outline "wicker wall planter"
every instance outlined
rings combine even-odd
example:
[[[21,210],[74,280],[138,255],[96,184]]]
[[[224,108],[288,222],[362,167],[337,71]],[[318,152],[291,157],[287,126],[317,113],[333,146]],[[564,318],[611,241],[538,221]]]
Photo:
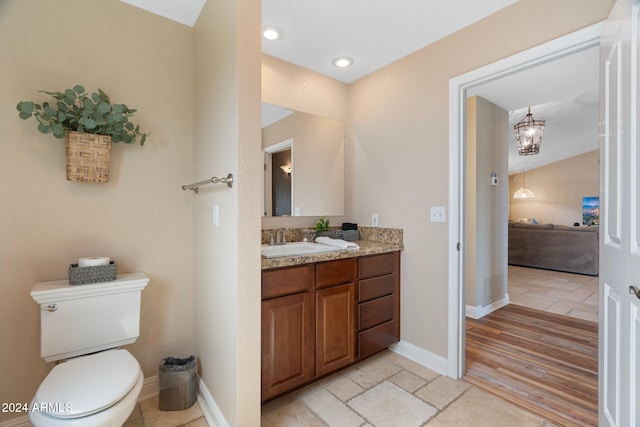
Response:
[[[68,181],[85,182],[109,182],[109,177],[110,155],[112,142],[110,136],[73,132],[68,132],[66,139],[66,177]]]

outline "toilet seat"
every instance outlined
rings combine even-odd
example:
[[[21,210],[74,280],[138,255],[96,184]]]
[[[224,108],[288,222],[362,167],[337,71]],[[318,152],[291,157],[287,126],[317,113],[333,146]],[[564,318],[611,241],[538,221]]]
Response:
[[[127,350],[117,349],[80,357],[68,361],[55,366],[39,387],[32,404],[42,413],[60,419],[70,419],[88,416],[104,410],[118,402],[133,389],[140,376],[140,367],[137,361]]]

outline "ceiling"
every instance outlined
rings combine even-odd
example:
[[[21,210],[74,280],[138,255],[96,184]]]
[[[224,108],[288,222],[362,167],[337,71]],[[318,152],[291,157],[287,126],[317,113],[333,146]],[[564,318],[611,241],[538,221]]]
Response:
[[[262,25],[278,26],[285,36],[279,41],[262,40],[262,51],[266,54],[346,83],[350,83],[512,4],[517,0],[374,0],[262,0]],[[468,96],[479,95],[509,111],[511,126],[525,116],[527,107],[531,106],[534,118],[547,120],[540,154],[532,156],[518,156],[512,131],[510,135],[509,171],[513,172],[536,167],[598,148],[598,49],[594,48],[469,89]],[[120,0],[190,26],[194,26],[206,0]],[[338,56],[348,56],[354,60],[352,67],[341,69],[334,67],[331,62]]]

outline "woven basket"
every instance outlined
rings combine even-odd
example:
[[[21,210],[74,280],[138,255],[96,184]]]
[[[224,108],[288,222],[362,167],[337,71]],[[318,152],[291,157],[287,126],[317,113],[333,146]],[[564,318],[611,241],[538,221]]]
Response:
[[[111,261],[109,265],[83,267],[79,267],[78,264],[69,264],[68,277],[70,285],[78,285],[92,283],[98,283],[115,280],[117,277],[117,267],[114,261]]]
[[[109,175],[110,155],[112,142],[110,136],[99,135],[73,132],[67,132],[66,155],[67,164],[66,169],[66,177],[68,181],[85,182],[91,182],[96,183],[109,181]]]

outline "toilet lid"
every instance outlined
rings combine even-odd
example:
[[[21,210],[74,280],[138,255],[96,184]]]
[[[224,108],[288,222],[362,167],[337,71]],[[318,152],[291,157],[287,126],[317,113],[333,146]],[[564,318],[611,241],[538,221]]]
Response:
[[[57,365],[53,369],[41,384],[34,399],[34,403],[48,415],[60,418],[75,418],[89,415],[98,412],[111,406],[125,396],[133,387],[138,379],[140,367],[136,359],[126,350],[119,349],[106,351],[87,356],[79,357]]]

